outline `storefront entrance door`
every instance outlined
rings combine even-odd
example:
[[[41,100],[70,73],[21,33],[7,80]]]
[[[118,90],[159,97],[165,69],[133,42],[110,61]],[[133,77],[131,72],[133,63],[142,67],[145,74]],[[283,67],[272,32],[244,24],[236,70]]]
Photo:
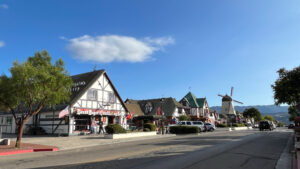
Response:
[[[82,131],[89,130],[90,122],[91,122],[90,117],[89,115],[79,115],[75,116],[75,130],[78,131]]]

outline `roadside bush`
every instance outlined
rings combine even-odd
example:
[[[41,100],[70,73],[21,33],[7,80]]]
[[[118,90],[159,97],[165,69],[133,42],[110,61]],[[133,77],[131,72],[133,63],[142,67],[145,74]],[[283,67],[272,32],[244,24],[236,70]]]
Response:
[[[171,132],[169,133],[176,134],[184,134],[195,133],[199,133],[200,131],[199,127],[195,126],[171,126],[169,131]]]
[[[126,133],[126,131],[121,125],[117,124],[109,124],[109,125],[105,127],[106,132],[109,134],[113,134]]]
[[[283,127],[285,125],[281,122],[280,122],[276,125],[279,127]]]
[[[243,124],[235,123],[234,122],[232,126],[235,127],[245,127],[245,125]]]
[[[46,134],[45,130],[41,127],[37,127],[30,125],[27,130],[26,134],[31,135],[45,135]]]
[[[190,121],[191,117],[190,119],[190,116],[186,115],[183,115],[179,116],[179,121]]]
[[[217,127],[223,128],[228,126],[225,124],[217,124]]]
[[[144,128],[143,132],[144,131],[145,132],[149,132],[152,131],[148,128]]]
[[[147,123],[145,124],[144,125],[144,132],[145,130],[145,129],[149,129],[149,131],[155,131],[156,129],[156,125],[151,123]]]

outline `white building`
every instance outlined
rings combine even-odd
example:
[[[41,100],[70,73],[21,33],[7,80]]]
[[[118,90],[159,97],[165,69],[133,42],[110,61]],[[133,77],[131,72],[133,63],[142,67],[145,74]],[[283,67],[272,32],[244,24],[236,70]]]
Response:
[[[45,130],[46,133],[53,134],[75,135],[84,133],[90,131],[90,127],[91,121],[95,121],[96,125],[102,122],[104,127],[110,123],[114,123],[119,124],[125,128],[127,127],[127,122],[126,118],[128,111],[119,94],[104,69],[72,76],[74,83],[74,85],[71,90],[72,94],[68,103],[59,105],[53,108],[43,109],[40,113],[29,120],[24,131],[28,130],[29,126],[38,126]],[[14,119],[10,113],[2,112],[0,115],[0,124],[3,133],[15,133],[16,129]],[[97,125],[96,130],[100,127]],[[61,116],[64,112],[65,116]]]

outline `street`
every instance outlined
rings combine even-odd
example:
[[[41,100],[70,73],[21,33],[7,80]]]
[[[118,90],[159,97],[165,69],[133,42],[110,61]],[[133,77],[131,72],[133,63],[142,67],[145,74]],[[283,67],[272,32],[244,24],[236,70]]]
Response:
[[[0,169],[19,168],[43,168],[47,169],[58,168],[69,168],[130,169],[147,168],[179,169],[183,168],[190,169],[196,168],[215,169],[236,169],[240,168],[247,169],[251,169],[255,168],[260,169],[274,169],[279,158],[285,147],[292,132],[286,129],[278,129],[274,131],[266,131],[260,132],[256,130],[222,132],[202,133],[198,135],[185,135],[161,138],[157,139],[142,140],[84,148],[54,152],[46,152],[25,154],[6,156],[0,157]]]

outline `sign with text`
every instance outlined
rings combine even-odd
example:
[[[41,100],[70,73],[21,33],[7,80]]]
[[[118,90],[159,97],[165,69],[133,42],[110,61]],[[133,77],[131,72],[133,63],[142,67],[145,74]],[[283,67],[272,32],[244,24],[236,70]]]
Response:
[[[74,108],[74,112],[79,115],[83,114],[90,115],[112,115],[119,116],[121,115],[120,111],[112,110],[106,110],[94,109],[78,108]]]

